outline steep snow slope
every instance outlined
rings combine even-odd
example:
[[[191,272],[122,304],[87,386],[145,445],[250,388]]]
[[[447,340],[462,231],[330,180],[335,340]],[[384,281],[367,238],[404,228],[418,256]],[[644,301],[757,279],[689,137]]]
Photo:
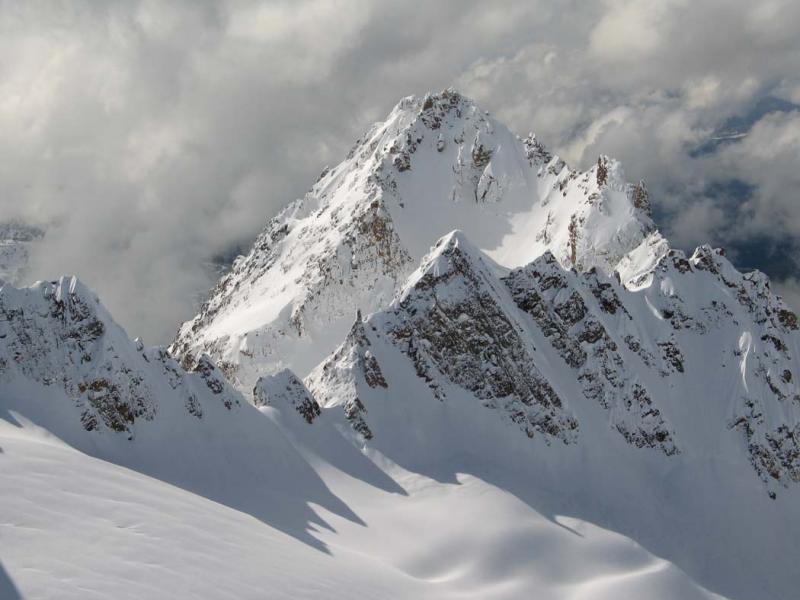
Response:
[[[603,273],[565,271],[549,252],[524,267],[502,269],[456,232],[441,239],[388,308],[356,322],[343,344],[306,378],[310,392],[326,413],[336,412],[342,426],[350,425],[355,443],[408,470],[450,482],[459,473],[474,474],[525,499],[544,512],[564,512],[634,537],[651,551],[670,560],[710,589],[737,598],[788,598],[799,583],[793,565],[800,552],[800,472],[800,398],[795,378],[798,337],[796,319],[759,274],[739,275],[720,252],[701,246],[690,259],[669,249],[630,291]]]
[[[630,539],[578,519],[547,513],[505,487],[471,474],[441,479],[403,469],[358,449],[338,427],[339,411],[322,411],[301,382],[287,371],[259,380],[253,406],[215,374],[213,363],[203,358],[196,372],[186,373],[160,349],[145,349],[116,325],[91,292],[72,277],[19,290],[3,285],[0,295],[0,598],[351,598],[500,598],[603,599],[647,594],[651,598],[715,598],[667,561],[655,557]]]
[[[352,516],[292,447],[281,432],[225,381],[208,358],[202,356],[194,372],[186,372],[161,348],[143,348],[140,341],[131,341],[88,289],[75,279],[66,277],[54,282],[41,282],[24,289],[0,287],[0,417],[12,423],[31,422],[79,450],[147,474],[265,519],[268,510],[280,527],[311,544],[306,524],[317,521],[307,501]]]
[[[585,270],[595,265],[608,272],[648,235],[658,236],[649,217],[649,206],[645,186],[626,184],[620,163],[602,156],[595,167],[584,173],[569,169],[559,157],[550,155],[533,135],[520,139],[472,102],[450,89],[440,94],[402,99],[383,123],[376,124],[359,140],[343,163],[323,173],[305,197],[294,202],[269,223],[247,256],[238,259],[231,272],[219,281],[199,314],[181,328],[170,350],[191,366],[198,353],[209,352],[237,386],[249,392],[261,372],[274,372],[288,366],[303,376],[337,345],[347,331],[358,308],[368,313],[385,305],[435,240],[455,228],[464,230],[478,247],[509,268],[525,264],[549,249],[564,263]]]

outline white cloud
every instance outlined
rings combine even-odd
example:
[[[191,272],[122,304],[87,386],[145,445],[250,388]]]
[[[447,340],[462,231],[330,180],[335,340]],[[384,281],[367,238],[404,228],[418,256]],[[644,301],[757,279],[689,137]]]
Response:
[[[799,220],[792,203],[796,198],[796,114],[764,117],[745,140],[720,152],[693,158],[688,153],[730,116],[743,113],[767,93],[797,102],[800,86],[800,4],[795,2],[685,1],[461,1],[425,2],[304,0],[261,2],[233,0],[225,2],[6,3],[0,11],[0,54],[14,59],[0,62],[0,215],[48,223],[48,234],[34,263],[34,276],[45,278],[73,271],[91,284],[130,331],[166,343],[180,320],[192,316],[191,294],[213,283],[203,265],[212,255],[251,238],[279,207],[303,193],[324,165],[337,162],[371,121],[381,118],[401,96],[456,84],[521,133],[534,129],[549,146],[584,167],[601,152],[620,156],[631,178],[645,177],[680,243],[702,242],[701,235],[754,235],[774,230],[775,218]],[[743,209],[731,209],[705,194],[706,183],[733,175],[755,187],[754,198]],[[799,228],[787,221],[777,229],[793,241]],[[748,214],[747,227],[735,225],[740,214]]]
[[[785,280],[773,282],[773,287],[794,310],[800,310],[800,281],[796,278],[789,278]]]

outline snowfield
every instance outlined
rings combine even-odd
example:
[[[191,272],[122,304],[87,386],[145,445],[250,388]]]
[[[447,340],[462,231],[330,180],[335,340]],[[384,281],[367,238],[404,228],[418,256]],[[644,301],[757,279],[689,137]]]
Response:
[[[300,490],[289,499],[314,515],[301,534],[293,521],[269,510],[270,498],[244,486],[238,493],[253,495],[267,506],[248,512],[127,468],[81,453],[31,425],[20,427],[4,420],[0,424],[0,461],[3,485],[0,489],[0,535],[4,576],[0,578],[0,598],[103,598],[349,598],[356,594],[368,598],[500,598],[607,599],[623,597],[665,599],[716,598],[668,562],[652,555],[630,539],[580,520],[556,515],[547,518],[509,492],[467,474],[447,483],[396,468],[389,469],[394,479],[375,473],[378,486],[355,478],[329,465],[317,464],[329,485],[348,506],[358,507],[357,514],[341,515],[313,503],[314,489]],[[219,475],[216,470],[236,467],[221,461],[207,464],[209,479]],[[263,457],[265,475],[273,469],[270,457]]]

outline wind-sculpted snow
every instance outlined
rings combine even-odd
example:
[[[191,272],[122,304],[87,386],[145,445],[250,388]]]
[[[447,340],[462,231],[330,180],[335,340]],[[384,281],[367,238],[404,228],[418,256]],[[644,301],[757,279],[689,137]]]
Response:
[[[170,350],[190,367],[204,351],[213,357],[238,388],[248,393],[259,376],[287,367],[304,376],[344,338],[358,309],[367,314],[386,306],[435,240],[456,228],[464,231],[476,245],[505,267],[522,266],[549,249],[562,263],[585,270],[595,266],[607,273],[628,253],[654,232],[645,185],[626,183],[620,163],[603,155],[589,172],[573,171],[559,158],[550,154],[533,133],[521,140],[467,98],[452,90],[403,99],[383,122],[375,124],[355,145],[343,163],[325,170],[306,196],[292,203],[269,223],[246,257],[240,257],[212,291],[197,317],[182,326]]]
[[[463,233],[455,232],[439,240],[388,307],[356,322],[344,343],[306,378],[306,386],[322,407],[322,417],[350,429],[353,442],[379,461],[445,481],[476,469],[492,482],[495,471],[513,465],[522,472],[507,489],[535,480],[537,489],[553,490],[555,507],[576,496],[580,514],[591,514],[607,526],[638,532],[656,553],[673,558],[690,573],[709,577],[715,588],[741,598],[784,597],[797,578],[771,579],[774,570],[791,569],[786,558],[796,554],[796,544],[786,539],[786,550],[776,550],[775,536],[796,515],[798,406],[794,358],[798,345],[795,314],[771,291],[763,275],[738,273],[720,251],[701,246],[690,258],[662,243],[647,247],[649,258],[638,281],[623,285],[620,275],[566,268],[549,252],[519,269],[503,269],[469,243]],[[741,558],[751,566],[747,574],[732,574]]]
[[[668,456],[658,449],[633,447],[599,416],[606,410],[569,381],[570,367],[529,313],[519,309],[507,286],[509,276],[457,234],[445,238],[408,282],[392,308],[356,322],[341,349],[309,379],[310,391],[289,371],[261,379],[253,394],[260,411],[240,400],[206,356],[197,360],[197,373],[187,373],[161,349],[147,350],[117,327],[90,292],[71,278],[22,290],[3,287],[3,357],[25,356],[24,362],[8,361],[0,379],[0,464],[6,485],[0,487],[0,519],[5,525],[4,588],[28,596],[84,597],[88,595],[203,597],[263,597],[264,591],[297,598],[343,597],[355,593],[391,598],[517,598],[535,595],[556,600],[585,597],[719,598],[703,586],[745,600],[786,597],[794,584],[795,496],[770,498],[751,485],[752,471],[736,463],[735,446],[720,440],[743,442],[737,429],[708,427],[719,415],[686,402],[687,386],[675,392],[679,403],[654,390],[680,437],[681,453]],[[89,432],[81,424],[80,400],[68,396],[62,383],[37,379],[38,368],[82,376],[80,358],[85,352],[98,365],[108,356],[144,374],[153,399],[153,418],[138,417],[120,433],[101,423]],[[644,300],[601,275],[561,272],[568,283],[580,278],[580,302],[571,289],[551,305],[561,321],[577,330],[594,312],[612,340],[621,333],[607,319],[637,320]],[[519,404],[536,416],[555,415],[530,438],[501,393],[520,394]],[[458,339],[458,352],[441,351],[434,330],[424,328],[423,312],[442,310],[443,330]],[[522,402],[533,381],[519,367],[532,365],[558,396]],[[644,385],[693,375],[691,349],[683,373],[663,375],[657,365],[641,372]],[[420,332],[410,331],[431,380],[420,374],[401,324],[420,325]],[[771,312],[787,334],[794,321],[775,297]],[[707,442],[704,446],[676,406],[686,404]],[[485,376],[475,378],[473,354],[486,362]],[[639,334],[646,347],[652,338],[645,318]],[[36,345],[19,333],[46,331]],[[692,260],[691,277],[708,277]],[[668,262],[654,281],[675,273]],[[716,446],[729,460],[715,462],[712,451]],[[370,439],[359,428],[359,420],[370,429]],[[459,317],[473,314],[476,326]],[[524,351],[503,344],[520,342]]]
[[[0,287],[0,464],[12,484],[0,486],[0,535],[10,540],[0,575],[0,596],[5,568],[26,594],[83,597],[87,595],[328,598],[360,596],[390,598],[713,598],[717,592],[738,600],[781,600],[796,596],[800,530],[800,335],[797,315],[771,290],[764,274],[737,272],[722,252],[703,245],[690,256],[672,248],[654,227],[646,185],[626,183],[619,163],[603,155],[586,173],[571,170],[532,134],[521,140],[463,96],[447,91],[404,100],[356,144],[348,157],[269,223],[250,252],[218,283],[197,317],[183,326],[169,352],[128,338],[89,291],[72,277],[23,289]]]

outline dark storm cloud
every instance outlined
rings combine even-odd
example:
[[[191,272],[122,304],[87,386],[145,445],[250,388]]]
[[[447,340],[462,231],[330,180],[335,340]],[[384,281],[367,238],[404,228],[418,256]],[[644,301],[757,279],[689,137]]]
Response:
[[[457,84],[521,133],[533,130],[553,149],[578,166],[587,166],[601,152],[620,156],[631,178],[646,178],[673,235],[682,245],[766,235],[792,247],[800,236],[797,202],[798,112],[760,114],[742,139],[694,154],[733,117],[748,114],[764,96],[781,98],[790,106],[800,103],[799,8],[796,2],[406,2],[295,0],[286,2],[224,2],[0,3],[0,214],[46,225],[48,234],[34,256],[31,276],[45,278],[72,271],[88,281],[132,334],[143,334],[152,342],[167,342],[179,321],[191,316],[193,295],[212,284],[207,261],[251,239],[277,208],[303,193],[324,165],[338,162],[358,135],[406,95]],[[752,191],[737,204],[708,190],[734,177]]]

